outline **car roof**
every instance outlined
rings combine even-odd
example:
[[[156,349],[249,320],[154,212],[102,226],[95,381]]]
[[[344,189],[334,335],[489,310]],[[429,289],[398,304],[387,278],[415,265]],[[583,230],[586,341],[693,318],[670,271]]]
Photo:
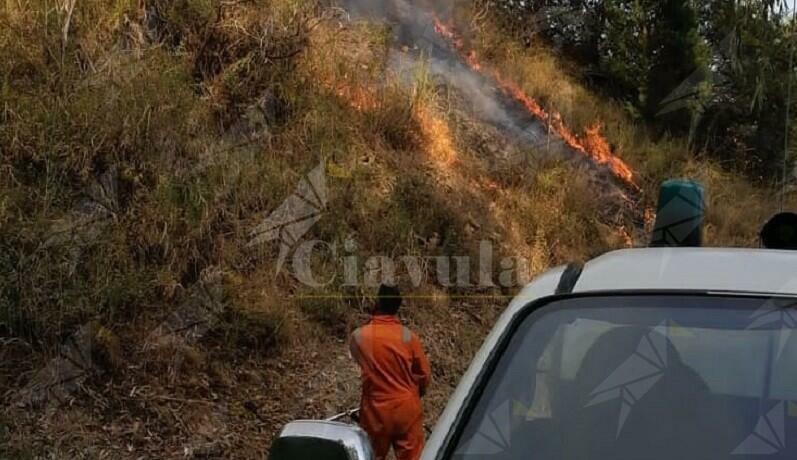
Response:
[[[573,289],[574,293],[625,291],[689,291],[797,296],[797,252],[747,249],[669,248],[644,248],[612,252],[592,260],[585,265]],[[431,460],[435,458],[452,426],[459,410],[490,355],[513,320],[530,302],[557,294],[562,286],[562,279],[567,276],[566,267],[560,266],[537,277],[521,291],[504,312],[474,358],[449,401],[426,445],[422,460]]]
[[[763,293],[777,295],[797,295],[797,252],[758,249],[676,248],[646,248],[615,251],[597,258],[587,263],[573,289],[574,294],[601,291],[646,290],[686,290],[752,293]]]
[[[645,248],[611,252],[586,263],[573,289],[574,293],[618,291],[686,291],[797,296],[797,252],[747,249],[667,248]],[[460,409],[488,358],[513,320],[530,302],[559,293],[567,270],[562,265],[537,277],[521,291],[504,312],[474,358],[449,401],[426,445],[422,460],[432,460],[436,457]]]

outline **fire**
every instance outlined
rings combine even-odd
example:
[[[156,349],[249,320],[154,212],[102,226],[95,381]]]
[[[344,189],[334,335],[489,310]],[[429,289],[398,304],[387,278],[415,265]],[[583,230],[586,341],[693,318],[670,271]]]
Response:
[[[438,117],[426,107],[417,107],[416,114],[422,135],[427,145],[428,152],[433,162],[444,169],[450,169],[457,161],[457,153],[455,147],[454,138],[446,121]]]
[[[584,137],[578,145],[578,139],[567,142],[572,147],[577,149],[581,148],[599,164],[606,165],[619,177],[631,184],[634,184],[633,177],[633,173],[629,166],[621,159],[612,153],[612,150],[607,140],[601,133],[602,126],[599,122],[590,127],[586,128]]]
[[[619,178],[628,184],[637,187],[634,181],[634,174],[628,165],[620,158],[613,153],[610,144],[601,133],[602,126],[599,122],[587,128],[582,136],[577,135],[565,125],[559,112],[548,113],[540,104],[527,94],[518,84],[504,76],[495,69],[488,69],[479,61],[475,50],[467,50],[464,39],[458,35],[453,27],[442,22],[439,18],[434,16],[434,30],[448,42],[458,52],[469,67],[478,72],[486,74],[494,80],[498,88],[524,106],[529,113],[547,125],[572,149],[586,156],[596,163],[607,167]]]
[[[464,45],[463,40],[457,36],[452,27],[450,27],[442,22],[436,15],[433,19],[435,31],[444,38],[450,41],[457,49],[461,49]]]

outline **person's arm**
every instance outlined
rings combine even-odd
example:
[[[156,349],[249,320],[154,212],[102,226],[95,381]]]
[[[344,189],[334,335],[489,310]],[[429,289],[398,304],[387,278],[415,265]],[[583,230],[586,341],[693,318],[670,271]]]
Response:
[[[357,334],[361,331],[357,330],[350,335],[349,340],[349,355],[357,365],[362,367],[362,357],[357,338]]]
[[[418,384],[420,397],[424,398],[431,380],[431,370],[429,360],[424,352],[422,344],[419,338],[413,334],[412,344],[413,352],[413,367],[412,371]]]

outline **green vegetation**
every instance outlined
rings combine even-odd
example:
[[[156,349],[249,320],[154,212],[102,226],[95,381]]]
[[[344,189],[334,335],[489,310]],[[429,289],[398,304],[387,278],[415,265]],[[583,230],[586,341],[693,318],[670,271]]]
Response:
[[[560,160],[536,158],[517,168],[495,168],[488,156],[507,141],[470,118],[452,90],[432,78],[423,65],[408,83],[388,72],[392,34],[381,24],[348,20],[321,1],[121,0],[12,0],[0,5],[0,339],[23,346],[0,349],[0,387],[19,389],[73,330],[93,319],[121,338],[124,364],[87,383],[91,395],[73,403],[43,437],[27,409],[0,424],[0,443],[36,455],[109,444],[107,426],[137,449],[160,448],[172,441],[177,445],[198,430],[173,416],[175,399],[186,407],[206,398],[228,398],[227,430],[235,432],[241,419],[247,438],[235,442],[240,452],[263,452],[262,427],[236,412],[246,399],[296,391],[281,365],[302,366],[288,358],[338,346],[367,307],[368,289],[343,286],[340,263],[319,257],[318,273],[339,276],[328,290],[344,293],[346,298],[313,299],[317,292],[274,270],[279,244],[248,247],[252,230],[292,192],[301,179],[320,163],[326,164],[330,200],[323,218],[312,228],[312,237],[340,245],[355,239],[357,246],[346,250],[362,259],[375,255],[477,255],[481,238],[493,240],[501,255],[521,255],[530,260],[532,273],[625,245],[645,233],[629,215],[645,213],[662,179],[684,176],[704,181],[710,193],[708,242],[717,245],[755,246],[758,227],[771,212],[772,190],[720,162],[723,156],[697,147],[685,135],[695,113],[703,114],[697,136],[713,139],[737,129],[740,152],[773,132],[783,107],[763,109],[784,90],[774,78],[753,91],[752,59],[744,62],[738,88],[759,118],[741,124],[749,111],[734,107],[723,120],[717,118],[727,100],[714,89],[712,103],[662,130],[634,113],[653,114],[644,101],[661,97],[660,89],[688,73],[691,63],[705,65],[705,43],[695,39],[693,12],[674,0],[656,11],[671,17],[649,43],[667,43],[673,33],[684,40],[675,47],[646,44],[644,68],[622,67],[623,58],[602,62],[616,84],[633,96],[631,105],[596,92],[575,64],[536,41],[528,48],[521,33],[510,37],[504,20],[493,15],[473,15],[473,45],[480,55],[579,132],[599,121],[616,152],[632,165],[642,190],[638,209],[596,185],[592,173]],[[431,398],[439,406],[501,304],[471,305],[446,297],[454,291],[427,281],[421,288],[434,308],[410,309],[409,319],[430,328],[432,357],[441,365],[441,387]],[[206,334],[190,344],[155,353],[139,346],[209,278],[219,279],[225,308]],[[275,424],[306,407],[277,401]],[[133,418],[127,432],[113,424],[121,411]],[[70,424],[88,428],[57,446]],[[683,65],[664,82],[655,68]],[[166,440],[161,446],[146,434],[153,425]],[[618,35],[616,49],[641,45]],[[444,332],[434,328],[454,317],[458,323]],[[778,148],[760,156],[769,165]],[[652,59],[665,47],[670,60]],[[752,20],[748,30],[770,27]],[[313,406],[305,412],[318,413],[329,408]]]
[[[502,20],[510,24],[519,36],[541,35],[563,45],[565,52],[581,62],[595,81],[594,87],[627,102],[627,109],[658,134],[689,135],[690,150],[713,158],[765,185],[780,184],[783,165],[789,80],[796,77],[789,65],[791,53],[795,46],[795,24],[786,0],[716,0],[697,2],[686,0],[605,0],[590,2],[579,0],[516,3],[483,2],[506,14]],[[787,155],[792,163],[797,149],[792,148]],[[792,122],[789,130],[794,131],[797,123]],[[792,98],[792,114],[797,106]]]

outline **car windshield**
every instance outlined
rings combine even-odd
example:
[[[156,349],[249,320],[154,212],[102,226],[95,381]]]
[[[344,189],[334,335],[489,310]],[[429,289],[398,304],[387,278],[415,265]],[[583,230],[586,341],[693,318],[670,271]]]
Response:
[[[455,436],[449,459],[588,459],[635,460],[793,458],[797,455],[797,403],[797,334],[791,334],[797,319],[796,300],[699,296],[623,296],[561,300],[523,318],[503,346],[500,356],[465,414],[465,425]]]

